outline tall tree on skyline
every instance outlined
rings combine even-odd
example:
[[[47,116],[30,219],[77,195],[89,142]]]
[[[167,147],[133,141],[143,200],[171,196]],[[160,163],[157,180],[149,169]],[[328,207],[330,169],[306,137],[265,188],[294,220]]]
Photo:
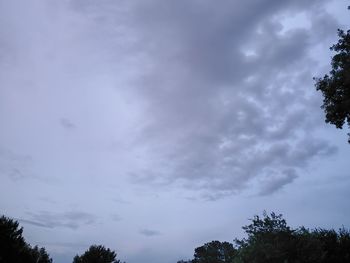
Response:
[[[0,216],[0,263],[7,263],[11,262],[22,263],[52,263],[52,260],[49,255],[44,248],[39,248],[37,245],[33,248],[27,243],[22,235],[23,233],[23,228],[19,226],[18,221],[8,218],[4,216]]]
[[[338,35],[339,39],[337,43],[329,48],[336,53],[333,57],[331,62],[332,70],[322,78],[314,78],[316,90],[322,91],[323,97],[323,104],[321,107],[325,113],[325,119],[326,123],[330,123],[336,126],[336,128],[342,129],[344,124],[347,123],[349,129],[350,127],[350,30],[345,31],[338,28]],[[350,132],[349,134],[348,143],[350,143]]]
[[[76,255],[73,260],[73,263],[121,263],[119,262],[121,261],[116,259],[117,253],[101,245],[91,245],[88,250],[84,252],[81,256]]]

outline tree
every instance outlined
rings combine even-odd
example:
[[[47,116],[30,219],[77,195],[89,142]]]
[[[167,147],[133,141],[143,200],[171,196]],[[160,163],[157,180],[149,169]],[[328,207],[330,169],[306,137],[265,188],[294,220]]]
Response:
[[[76,255],[73,260],[73,263],[121,263],[119,262],[121,261],[116,259],[117,253],[113,251],[111,251],[108,247],[107,250],[104,246],[100,245],[92,245],[85,253],[80,256]]]
[[[338,231],[333,230],[319,229],[309,230],[303,227],[296,229],[290,228],[283,217],[274,213],[267,215],[265,211],[263,218],[256,216],[252,219],[252,223],[243,227],[248,237],[242,240],[236,240],[237,248],[238,253],[233,262],[236,263],[263,263],[267,262],[276,263],[301,263],[305,262],[322,263],[337,263],[350,262],[350,235],[349,231],[343,228]]]
[[[294,260],[296,256],[295,245],[295,239],[293,235],[293,231],[287,224],[281,215],[277,215],[273,212],[269,216],[265,211],[262,218],[256,216],[252,219],[252,223],[243,227],[248,237],[241,240],[236,239],[235,241],[238,247],[239,252],[234,262],[248,262],[259,263],[268,262],[272,263],[289,262],[296,262]]]
[[[331,50],[336,52],[332,59],[331,66],[332,66],[332,70],[322,78],[314,78],[316,90],[322,91],[323,96],[323,104],[321,107],[325,113],[325,121],[336,126],[336,128],[342,129],[345,122],[347,122],[348,127],[350,128],[350,30],[345,31],[338,29],[338,33],[339,39],[337,43],[330,47]],[[348,133],[349,137],[348,141],[350,144],[350,133]]]
[[[337,232],[333,229],[329,230],[325,229],[316,229],[310,232],[311,239],[315,239],[319,242],[322,253],[323,254],[322,263],[350,262],[350,232],[343,228]]]
[[[213,241],[195,249],[194,259],[186,261],[180,260],[176,263],[267,263],[265,262],[274,263],[339,263],[350,262],[350,232],[344,228],[340,229],[338,232],[334,230],[319,229],[309,230],[304,227],[300,227],[296,229],[289,227],[285,219],[280,215],[274,213],[268,214],[264,212],[262,217],[256,215],[251,221],[249,225],[243,227],[247,237],[240,240],[235,240],[236,246],[234,247],[231,243],[225,242]]]
[[[19,226],[19,222],[1,215],[0,220],[0,263],[14,262],[19,263],[52,263],[52,261],[44,248],[39,248],[36,246],[33,248],[27,243],[22,235],[23,233],[23,228]]]
[[[52,259],[50,258],[48,253],[46,251],[44,247],[40,248],[37,246],[36,246],[30,250],[30,252],[32,260],[33,263],[52,263]]]
[[[23,231],[23,228],[19,228],[19,224],[18,222],[4,216],[0,217],[0,262],[15,262],[17,258],[17,260],[21,260],[26,249],[27,249],[25,241],[22,235]]]
[[[212,241],[208,243],[207,243],[202,246],[195,249],[194,258],[191,263],[224,263],[233,262],[233,258],[235,257],[236,253],[236,251],[232,244],[228,242]]]

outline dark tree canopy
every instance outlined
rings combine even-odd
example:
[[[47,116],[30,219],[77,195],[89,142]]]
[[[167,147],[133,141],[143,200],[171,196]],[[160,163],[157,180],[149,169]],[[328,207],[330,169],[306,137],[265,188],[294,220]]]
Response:
[[[31,256],[31,257],[35,260],[31,262],[40,263],[52,263],[52,259],[49,256],[45,249],[46,248],[40,248],[37,246],[34,247],[34,248],[30,250]]]
[[[325,112],[325,121],[334,125],[341,130],[346,121],[346,123],[350,129],[350,30],[344,31],[339,29],[338,34],[339,38],[338,42],[329,48],[337,53],[333,57],[331,62],[332,70],[322,78],[314,78],[316,89],[322,92],[323,96],[323,104],[321,107]],[[348,133],[349,137],[348,141],[350,144],[350,133]]]
[[[185,261],[183,260],[178,261],[177,263],[232,263],[236,255],[237,251],[232,244],[228,242],[212,241],[208,243],[207,243],[202,246],[196,248],[194,254],[194,259]]]
[[[263,262],[270,262],[272,263],[285,262],[286,258],[289,263],[291,259],[294,259],[295,253],[293,236],[293,232],[281,215],[276,215],[275,213],[271,213],[271,215],[264,213],[263,218],[256,216],[252,219],[252,223],[243,227],[247,235],[247,238],[235,241],[239,248],[239,254],[235,262],[254,262],[258,263]]]
[[[74,257],[73,263],[120,263],[120,261],[116,259],[117,254],[115,253],[117,252],[111,251],[108,247],[107,250],[104,246],[100,245],[92,245],[85,253],[80,256],[78,256],[78,255]]]
[[[208,243],[207,243],[202,246],[195,249],[194,258],[191,263],[223,263],[232,262],[234,257],[236,253],[236,251],[232,244],[228,242],[213,241]]]
[[[350,262],[350,232],[344,229],[338,230],[340,231],[320,229],[309,230],[303,227],[295,229],[289,227],[286,221],[281,215],[264,213],[262,217],[255,216],[249,225],[242,227],[246,234],[246,238],[235,240],[235,247],[231,243],[225,242],[213,241],[195,249],[194,259],[187,261],[178,261],[178,263],[213,263],[217,262],[244,263],[328,263],[339,263]],[[223,258],[224,251],[229,251],[228,256]]]
[[[11,262],[22,263],[51,263],[52,261],[44,248],[39,248],[36,246],[33,248],[27,243],[22,235],[23,231],[23,228],[19,228],[19,222],[1,215],[0,220],[0,263],[7,263]]]
[[[323,263],[335,263],[350,262],[350,232],[344,229],[340,229],[338,233],[334,230],[316,229],[311,231],[303,227],[295,229],[290,228],[282,216],[272,213],[268,216],[265,212],[263,218],[256,216],[252,219],[252,223],[243,227],[248,237],[242,240],[235,240],[238,250],[238,254],[233,262],[236,263],[250,262],[255,263],[263,263],[267,262],[272,263],[300,263],[304,262]]]
[[[24,239],[22,235],[23,231],[23,228],[19,228],[19,223],[11,219],[2,216],[0,219],[0,262],[13,262],[17,257],[20,261],[26,249],[26,244]]]

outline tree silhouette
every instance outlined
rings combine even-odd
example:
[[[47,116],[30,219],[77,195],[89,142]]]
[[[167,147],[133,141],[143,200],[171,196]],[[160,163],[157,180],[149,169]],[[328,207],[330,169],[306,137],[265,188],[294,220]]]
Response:
[[[51,263],[52,261],[44,248],[39,248],[36,246],[33,248],[27,243],[22,235],[23,233],[23,228],[19,226],[19,222],[1,215],[0,220],[0,263],[7,263],[11,262],[22,263]]]
[[[52,261],[52,260],[49,256],[44,247],[40,248],[37,246],[36,246],[30,250],[31,256],[34,260],[33,262],[38,263],[51,263]]]
[[[268,215],[265,211],[262,217],[256,216],[251,219],[251,223],[243,227],[247,237],[240,240],[235,238],[235,247],[231,243],[225,242],[213,241],[195,249],[194,259],[186,261],[178,261],[178,263],[214,263],[218,262],[243,263],[321,263],[339,263],[350,262],[350,232],[343,228],[338,231],[333,230],[317,229],[311,230],[301,227],[294,229],[290,228],[285,219],[279,214],[272,213]],[[230,253],[222,252],[226,251]]]
[[[236,239],[235,241],[239,248],[240,248],[236,262],[257,262],[255,263],[266,262],[276,263],[281,262],[292,262],[295,257],[295,240],[293,237],[293,232],[281,215],[277,215],[274,213],[268,215],[265,211],[262,218],[256,216],[252,219],[252,223],[243,227],[248,237],[241,240]]]
[[[92,245],[85,253],[80,256],[76,255],[73,260],[73,263],[120,263],[120,261],[116,259],[117,254],[115,253],[117,252],[111,251],[108,247],[107,250],[104,246],[100,245]]]
[[[331,50],[336,52],[332,59],[331,66],[332,66],[332,70],[322,78],[314,78],[316,90],[322,91],[323,96],[323,104],[321,107],[325,113],[325,121],[336,126],[336,128],[342,129],[345,122],[347,122],[348,127],[350,128],[350,30],[345,31],[338,29],[338,33],[339,39],[337,43],[330,47]],[[350,144],[350,133],[348,133],[349,137],[348,141]]]
[[[191,263],[221,263],[232,262],[233,259],[236,253],[236,251],[231,243],[227,242],[214,241],[207,243],[202,246],[195,249],[194,258]]]
[[[323,263],[337,263],[350,262],[350,232],[343,228],[338,231],[332,230],[319,229],[309,230],[303,227],[293,229],[288,226],[286,220],[280,215],[273,213],[268,215],[265,211],[262,218],[256,215],[251,221],[251,224],[243,227],[248,237],[241,240],[236,240],[238,253],[233,262],[238,263],[248,262],[259,263],[271,262],[272,263],[300,263],[304,262]]]
[[[350,262],[350,232],[343,227],[339,231],[316,228],[318,229],[311,230],[301,227],[294,229],[289,227],[285,219],[279,214],[272,213],[268,215],[265,211],[262,217],[256,215],[251,219],[251,223],[243,227],[247,237],[240,240],[235,238],[235,245],[228,242],[212,241],[196,248],[194,252],[194,259],[185,261],[181,260],[177,263],[293,263],[339,263]],[[36,246],[32,248],[25,240],[22,235],[23,231],[18,222],[3,215],[0,219],[0,263],[53,263],[44,247],[43,249]],[[73,263],[122,263],[116,259],[117,253],[101,245],[93,245],[80,256],[76,255],[73,260]]]

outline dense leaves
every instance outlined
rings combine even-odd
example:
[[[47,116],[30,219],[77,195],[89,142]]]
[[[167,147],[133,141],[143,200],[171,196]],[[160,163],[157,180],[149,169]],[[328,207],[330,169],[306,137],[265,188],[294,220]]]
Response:
[[[232,262],[233,259],[236,253],[236,251],[232,244],[228,242],[212,241],[212,242],[204,244],[204,245],[195,249],[194,258],[191,263],[221,263]]]
[[[17,263],[51,263],[52,261],[44,248],[39,248],[36,246],[33,248],[26,242],[22,235],[23,231],[23,228],[20,228],[18,222],[9,218],[2,216],[0,219],[0,263],[16,262]]]
[[[194,259],[187,261],[178,261],[178,263],[207,263],[211,262],[250,263],[331,263],[339,263],[350,262],[350,232],[343,228],[338,231],[319,229],[309,230],[303,227],[293,229],[287,225],[286,221],[281,215],[264,213],[262,217],[256,216],[251,220],[251,224],[243,227],[247,237],[240,240],[235,239],[235,246],[227,242],[213,241],[195,249]],[[223,257],[224,246],[230,252],[228,257]]]
[[[346,32],[342,30],[338,30],[338,34],[339,38],[338,43],[334,44],[330,49],[336,53],[333,57],[331,62],[332,70],[322,78],[314,78],[316,82],[316,89],[322,92],[324,98],[322,107],[325,112],[325,121],[332,124],[341,129],[346,121],[350,129],[350,29]],[[349,134],[349,138],[348,142],[350,143],[350,132]]]
[[[98,246],[96,245],[92,245],[85,253],[80,256],[76,255],[72,263],[120,263],[120,261],[116,259],[117,254],[113,251],[111,251],[108,247],[107,250],[104,246],[100,245]]]
[[[235,241],[239,248],[240,248],[236,262],[276,262],[284,262],[284,260],[293,258],[295,254],[293,241],[293,232],[282,217],[282,215],[277,215],[274,213],[268,216],[265,212],[263,219],[256,215],[252,220],[251,224],[243,227],[248,237],[245,239]]]

